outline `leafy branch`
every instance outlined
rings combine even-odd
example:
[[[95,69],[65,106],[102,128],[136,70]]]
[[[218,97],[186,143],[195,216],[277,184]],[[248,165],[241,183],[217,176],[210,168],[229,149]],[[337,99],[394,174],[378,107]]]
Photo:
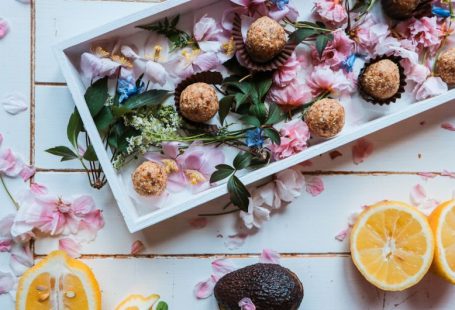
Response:
[[[332,30],[327,28],[324,23],[318,21],[314,23],[305,21],[299,21],[295,23],[291,23],[297,30],[293,32],[290,36],[290,40],[297,44],[299,44],[305,41],[315,41],[315,47],[321,57],[328,43],[333,40]]]

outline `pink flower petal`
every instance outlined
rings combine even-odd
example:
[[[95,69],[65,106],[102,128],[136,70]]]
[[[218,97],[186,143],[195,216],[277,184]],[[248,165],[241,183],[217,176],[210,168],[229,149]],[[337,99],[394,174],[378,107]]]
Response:
[[[29,243],[24,244],[20,244],[16,243],[18,244],[14,244],[11,250],[10,266],[16,276],[20,276],[28,269],[33,266],[34,262],[32,253],[30,247]]]
[[[237,268],[233,263],[231,260],[222,258],[224,259],[219,259],[215,260],[211,263],[212,269],[215,275],[219,277],[221,277],[227,274],[236,270]]]
[[[63,238],[59,240],[59,250],[63,250],[64,251],[70,256],[74,258],[76,258],[80,257],[80,255],[81,245],[73,239],[69,238]]]
[[[437,174],[429,172],[420,172],[416,174],[420,176],[425,180],[431,179],[437,177]]]
[[[247,297],[243,298],[239,301],[238,305],[240,308],[240,310],[256,310],[256,308],[254,304],[250,298],[245,298]]]
[[[13,289],[15,284],[15,278],[9,273],[5,273],[0,271],[0,295],[7,293]]]
[[[46,186],[36,183],[32,183],[30,187],[30,189],[32,193],[40,195],[44,195],[48,193],[48,190]]]
[[[443,170],[441,174],[441,176],[449,177],[450,178],[454,178],[455,180],[455,172],[451,172],[447,170]]]
[[[319,176],[305,176],[306,186],[306,191],[311,195],[314,197],[320,195],[324,190],[324,184],[322,180]]]
[[[441,124],[441,128],[451,131],[455,131],[455,125],[454,125],[451,123],[445,122]]]
[[[422,185],[418,184],[412,188],[410,195],[411,201],[415,206],[416,206],[420,205],[426,198],[427,197],[426,192]]]
[[[177,142],[170,142],[166,143],[163,143],[162,145],[162,149],[165,156],[170,158],[173,159],[177,158],[180,152],[179,149],[179,143]]]
[[[228,240],[225,241],[225,246],[230,250],[234,250],[239,248],[243,246],[248,236],[246,233],[239,233],[237,234],[228,236]]]
[[[373,144],[365,139],[360,139],[353,145],[352,150],[353,161],[356,165],[357,164],[363,163],[365,159],[369,157],[373,152],[374,148]]]
[[[6,96],[6,97],[2,99],[1,103],[3,107],[6,112],[12,115],[16,115],[27,110],[28,108],[25,97],[21,94],[17,93],[13,93]]]
[[[24,181],[28,181],[30,178],[34,176],[36,172],[36,168],[32,166],[26,165],[25,164],[21,172],[20,171],[20,175]]]
[[[145,247],[141,240],[137,240],[135,241],[134,241],[131,247],[131,255],[136,255],[144,251],[145,249]]]
[[[203,217],[198,217],[190,220],[188,222],[191,227],[195,229],[203,229],[201,228],[207,227],[206,226],[208,222],[207,218]]]
[[[9,26],[6,20],[0,18],[0,39],[2,39],[8,34],[9,30]]]
[[[277,252],[273,250],[269,249],[264,249],[262,252],[260,257],[259,260],[260,263],[273,264],[280,264],[280,254]]]
[[[349,229],[344,229],[338,233],[335,237],[335,239],[341,242],[345,240],[349,233]]]
[[[196,284],[194,290],[194,294],[197,299],[205,299],[209,297],[213,294],[213,291],[217,281],[216,277],[212,275],[207,280],[200,282]]]

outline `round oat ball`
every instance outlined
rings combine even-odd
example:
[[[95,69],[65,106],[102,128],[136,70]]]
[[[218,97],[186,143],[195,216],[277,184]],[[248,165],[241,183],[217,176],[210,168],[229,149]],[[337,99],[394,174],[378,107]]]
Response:
[[[190,85],[183,90],[180,97],[180,113],[187,119],[194,122],[201,123],[208,121],[215,116],[219,109],[219,101],[214,87],[208,84],[199,82]]]
[[[258,19],[251,25],[248,31],[246,41],[246,48],[248,53],[253,60],[260,63],[268,62],[278,55],[284,48],[287,42],[287,38],[285,30],[279,23],[272,19],[266,16]]]
[[[399,92],[400,84],[400,73],[398,65],[394,62],[388,59],[383,59],[368,66],[364,72],[360,79],[360,85],[363,91],[377,100],[386,100],[391,98]]]
[[[455,48],[452,48],[442,53],[438,59],[436,69],[437,73],[441,78],[443,81],[450,85],[454,85],[455,83]]]
[[[421,2],[421,0],[382,0],[382,6],[386,15],[394,19],[401,20],[411,18],[414,14],[416,10]]]
[[[307,124],[311,133],[316,136],[324,138],[330,138],[335,136],[340,133],[344,126],[345,122],[345,111],[343,107],[338,100],[325,98],[318,101],[313,104],[308,110],[305,115],[305,121]]]
[[[135,191],[139,194],[143,196],[157,196],[163,193],[166,187],[167,183],[167,175],[164,167],[160,164],[151,161],[147,161],[138,166],[132,175],[132,180]]]

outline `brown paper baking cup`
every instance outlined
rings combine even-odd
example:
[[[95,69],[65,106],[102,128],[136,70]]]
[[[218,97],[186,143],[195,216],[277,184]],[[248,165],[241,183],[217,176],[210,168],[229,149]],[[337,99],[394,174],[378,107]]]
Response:
[[[371,59],[367,62],[366,62],[364,66],[360,72],[358,79],[358,86],[359,92],[363,99],[373,104],[378,105],[388,105],[392,103],[396,102],[396,100],[401,98],[402,94],[405,92],[406,80],[406,76],[404,72],[404,68],[401,66],[400,62],[403,58],[396,56],[392,56],[382,55]],[[379,61],[385,59],[390,60],[397,64],[399,69],[400,79],[400,85],[398,90],[396,94],[392,97],[384,100],[378,99],[370,95],[364,91],[361,85],[361,81],[364,73],[367,67]]]
[[[254,61],[250,56],[247,51],[244,40],[242,35],[241,26],[241,20],[240,16],[236,13],[234,20],[232,34],[236,48],[237,54],[248,69],[255,72],[262,72],[271,71],[275,70],[284,65],[287,61],[292,55],[297,45],[291,41],[288,42],[280,53],[275,58],[268,62],[264,63],[259,63]]]
[[[188,125],[189,129],[200,130],[209,133],[215,133],[218,131],[218,127],[215,125],[194,122],[184,117],[180,112],[180,102],[181,92],[189,86],[196,83],[218,84],[222,84],[223,80],[222,74],[218,72],[207,71],[192,75],[178,84],[175,91],[174,100],[176,110]]]

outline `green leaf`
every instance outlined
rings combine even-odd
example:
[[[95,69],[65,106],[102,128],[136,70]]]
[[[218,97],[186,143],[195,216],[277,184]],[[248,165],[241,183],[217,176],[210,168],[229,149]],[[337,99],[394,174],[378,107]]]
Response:
[[[236,81],[230,81],[232,82],[228,82],[224,83],[224,86],[237,88],[237,89],[241,91],[242,93],[251,95],[252,94],[255,92],[255,88],[253,84],[247,81],[240,82]]]
[[[230,176],[234,173],[235,169],[234,168],[229,166],[230,165],[219,165],[218,164],[217,169],[211,176],[210,179],[210,183],[214,183],[224,179]]]
[[[261,122],[260,121],[257,117],[249,115],[245,115],[240,118],[241,121],[247,124],[255,127],[259,127],[261,126]]]
[[[58,147],[51,148],[46,150],[46,152],[50,153],[50,154],[62,157],[61,161],[71,160],[74,159],[78,158],[78,154],[77,156],[72,150],[65,146],[56,146]]]
[[[236,110],[239,109],[242,105],[246,103],[250,96],[249,94],[239,93],[238,92],[235,96],[236,106]]]
[[[272,80],[272,76],[268,75],[266,75],[261,78],[260,78],[256,84],[257,94],[258,100],[261,102],[270,89],[272,85],[273,81]]]
[[[91,85],[87,90],[84,96],[92,117],[95,117],[101,110],[104,106],[108,98],[108,78],[106,77],[101,79],[100,79]]]
[[[135,83],[137,88],[139,89],[141,86],[144,75],[144,73],[142,73],[136,81],[136,83]]]
[[[127,108],[122,106],[112,106],[112,112],[115,118],[118,118],[122,117],[127,114],[131,112],[132,111]]]
[[[305,40],[319,33],[319,31],[315,29],[303,28],[295,31],[291,34],[289,39],[293,42],[297,44],[299,44]]]
[[[279,145],[281,144],[281,140],[279,132],[276,129],[272,128],[265,128],[263,131],[264,135],[270,139],[274,144]]]
[[[131,110],[146,106],[153,106],[161,104],[168,96],[169,92],[165,90],[150,90],[140,94],[136,95],[127,99],[124,103],[124,107]]]
[[[264,103],[259,103],[252,105],[250,109],[250,114],[251,114],[257,118],[260,122],[260,124],[264,123],[266,119],[267,115],[267,112],[266,107]],[[255,126],[258,127],[260,126]]]
[[[94,120],[98,130],[101,133],[105,133],[113,123],[115,120],[115,118],[110,108],[105,106],[96,117]]]
[[[272,125],[276,124],[281,121],[285,119],[285,116],[281,109],[275,104],[271,104],[269,108],[269,111],[267,120],[265,123],[265,125]]]
[[[76,148],[77,148],[77,146],[78,142],[77,142],[79,134],[83,128],[83,124],[79,114],[77,110],[75,110],[72,114],[69,120],[69,122],[67,128],[67,135],[68,139],[72,145]]]
[[[218,112],[220,120],[220,123],[223,124],[227,115],[228,115],[233,105],[235,100],[235,96],[231,95],[230,95],[222,98],[219,103],[219,110]]]
[[[234,175],[232,175],[229,180],[227,185],[228,191],[230,195],[230,199],[233,204],[242,210],[246,212],[248,212],[249,199],[247,199],[251,196],[249,192],[242,182]]]
[[[252,155],[250,153],[246,152],[242,153],[238,153],[236,157],[234,158],[233,165],[236,170],[241,170],[246,168],[249,167],[252,159]]]
[[[234,57],[224,63],[223,64],[223,65],[231,74],[242,77],[248,75],[249,73],[248,69],[244,68],[246,67],[241,66],[237,59],[237,57]]]
[[[330,37],[326,35],[318,35],[316,39],[316,48],[320,57],[322,57],[324,51],[327,45],[330,40]]]
[[[160,301],[157,306],[156,309],[157,310],[168,310],[169,308],[166,302],[162,301]]]
[[[92,144],[90,144],[85,152],[83,156],[84,159],[88,161],[96,161],[98,160],[97,156],[95,152]]]

